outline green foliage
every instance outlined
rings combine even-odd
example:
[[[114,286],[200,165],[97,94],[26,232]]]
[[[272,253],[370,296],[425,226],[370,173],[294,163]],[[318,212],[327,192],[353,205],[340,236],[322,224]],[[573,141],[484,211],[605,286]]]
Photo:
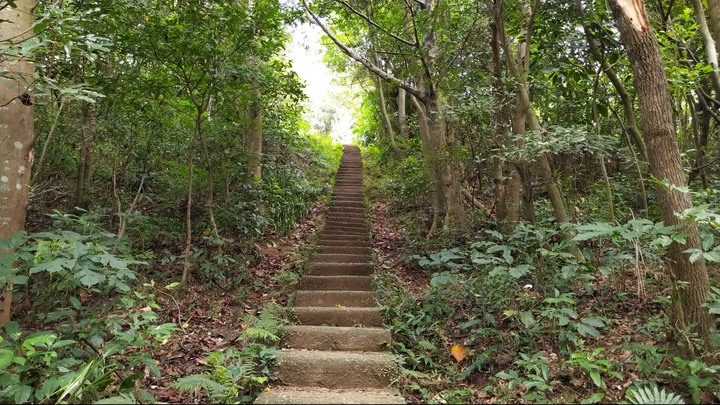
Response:
[[[243,320],[248,326],[237,340],[243,344],[243,349],[230,348],[222,349],[212,352],[206,357],[205,362],[208,370],[202,374],[198,374],[181,377],[172,385],[182,393],[187,392],[194,392],[197,396],[201,391],[215,403],[251,403],[262,389],[267,386],[272,376],[270,368],[277,350],[264,345],[277,342],[282,335],[283,321],[281,317],[281,308],[276,304],[267,304],[258,318],[247,314]]]
[[[598,140],[598,136],[581,127],[575,127],[567,128],[559,126],[549,126],[546,133],[534,132],[514,136],[513,142],[507,142],[499,154],[508,161],[531,161],[542,155],[564,154],[571,155],[581,155],[585,153],[598,154],[604,153],[604,143],[609,143],[609,140]],[[524,145],[519,147],[516,145]]]
[[[88,212],[78,215],[56,213],[52,215],[56,229],[13,238],[7,243],[17,249],[10,259],[18,266],[14,269],[28,275],[25,279],[13,278],[1,280],[15,284],[27,283],[34,306],[29,314],[40,324],[40,329],[25,335],[17,323],[8,321],[0,335],[0,400],[12,402],[40,402],[57,401],[65,403],[89,402],[114,395],[148,401],[153,396],[135,385],[147,372],[157,377],[161,374],[149,351],[164,343],[177,328],[174,323],[161,323],[156,310],[160,308],[156,302],[154,281],[137,287],[133,282],[136,277],[133,267],[142,264],[126,253],[130,247],[100,227],[96,216]],[[24,299],[23,295],[16,291],[16,299]]]
[[[624,403],[637,404],[685,404],[685,401],[681,397],[674,393],[665,391],[665,388],[659,388],[653,381],[645,384],[641,384],[637,383],[631,387],[626,392],[625,397],[627,401]]]

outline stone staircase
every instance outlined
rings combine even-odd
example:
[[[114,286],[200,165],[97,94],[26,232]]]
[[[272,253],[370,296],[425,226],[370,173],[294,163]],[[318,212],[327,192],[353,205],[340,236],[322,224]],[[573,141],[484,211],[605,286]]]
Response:
[[[371,284],[373,268],[368,225],[366,221],[362,180],[362,167],[359,148],[346,145],[336,178],[332,202],[324,229],[320,233],[317,253],[310,259],[309,272],[301,281],[295,299],[294,324],[285,328],[284,348],[278,352],[278,365],[276,370],[280,384],[261,394],[254,403],[260,404],[404,404],[404,399],[397,391],[390,388],[390,382],[398,373],[397,363],[389,352],[391,338],[389,330],[383,328],[382,319]]]

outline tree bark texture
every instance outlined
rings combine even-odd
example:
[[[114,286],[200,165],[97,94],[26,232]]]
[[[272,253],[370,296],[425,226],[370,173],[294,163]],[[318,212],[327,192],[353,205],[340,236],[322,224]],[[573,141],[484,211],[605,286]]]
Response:
[[[24,229],[32,162],[32,146],[34,142],[33,107],[30,92],[33,82],[34,68],[32,63],[26,60],[0,59],[0,72],[8,75],[0,79],[0,240],[7,240],[17,232]],[[5,7],[0,13],[0,41],[23,41],[31,36],[34,17],[32,10],[36,3],[32,0],[17,0],[15,8]],[[10,320],[12,293],[12,285],[0,285],[3,296],[0,317],[0,325]]]
[[[682,187],[687,185],[673,123],[672,103],[657,41],[650,28],[643,7],[632,9],[622,0],[610,0],[609,3],[620,34],[621,41],[626,50],[633,72],[639,103],[642,127],[649,153],[649,163],[651,174],[656,178],[673,186]],[[677,288],[674,303],[674,324],[681,330],[691,328],[707,339],[712,330],[713,321],[704,305],[709,295],[709,281],[704,261],[700,259],[691,264],[688,254],[682,253],[687,249],[701,249],[697,227],[695,222],[677,219],[676,214],[693,206],[690,195],[674,188],[657,185],[656,192],[663,220],[666,225],[678,225],[679,230],[689,235],[685,244],[672,243],[667,252],[670,273]]]
[[[406,109],[406,104],[407,94],[405,89],[399,87],[398,92],[397,100],[398,110],[398,121],[399,133],[402,138],[408,139],[407,125],[406,122],[407,118]]]

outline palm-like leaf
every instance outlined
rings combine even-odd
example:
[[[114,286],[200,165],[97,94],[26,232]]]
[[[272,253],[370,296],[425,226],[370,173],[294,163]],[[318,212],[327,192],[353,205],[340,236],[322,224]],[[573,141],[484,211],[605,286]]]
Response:
[[[639,405],[652,404],[668,404],[672,405],[677,404],[685,404],[684,400],[678,395],[674,393],[666,391],[664,388],[660,389],[655,383],[651,383],[644,386],[634,386],[628,389],[625,396],[628,402],[627,403]]]

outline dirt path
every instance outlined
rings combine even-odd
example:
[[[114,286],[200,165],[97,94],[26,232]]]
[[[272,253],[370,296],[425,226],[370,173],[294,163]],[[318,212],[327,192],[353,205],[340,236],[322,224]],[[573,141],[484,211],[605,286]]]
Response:
[[[336,178],[333,198],[326,224],[318,240],[318,253],[311,258],[309,274],[302,279],[294,303],[295,324],[286,327],[285,348],[279,352],[277,372],[280,384],[265,392],[256,399],[255,404],[292,404],[296,403],[333,404],[367,403],[398,404],[404,403],[402,396],[390,387],[390,382],[397,377],[398,367],[390,352],[390,332],[384,328],[371,283],[374,268],[365,211],[360,153],[358,147],[346,146]]]

